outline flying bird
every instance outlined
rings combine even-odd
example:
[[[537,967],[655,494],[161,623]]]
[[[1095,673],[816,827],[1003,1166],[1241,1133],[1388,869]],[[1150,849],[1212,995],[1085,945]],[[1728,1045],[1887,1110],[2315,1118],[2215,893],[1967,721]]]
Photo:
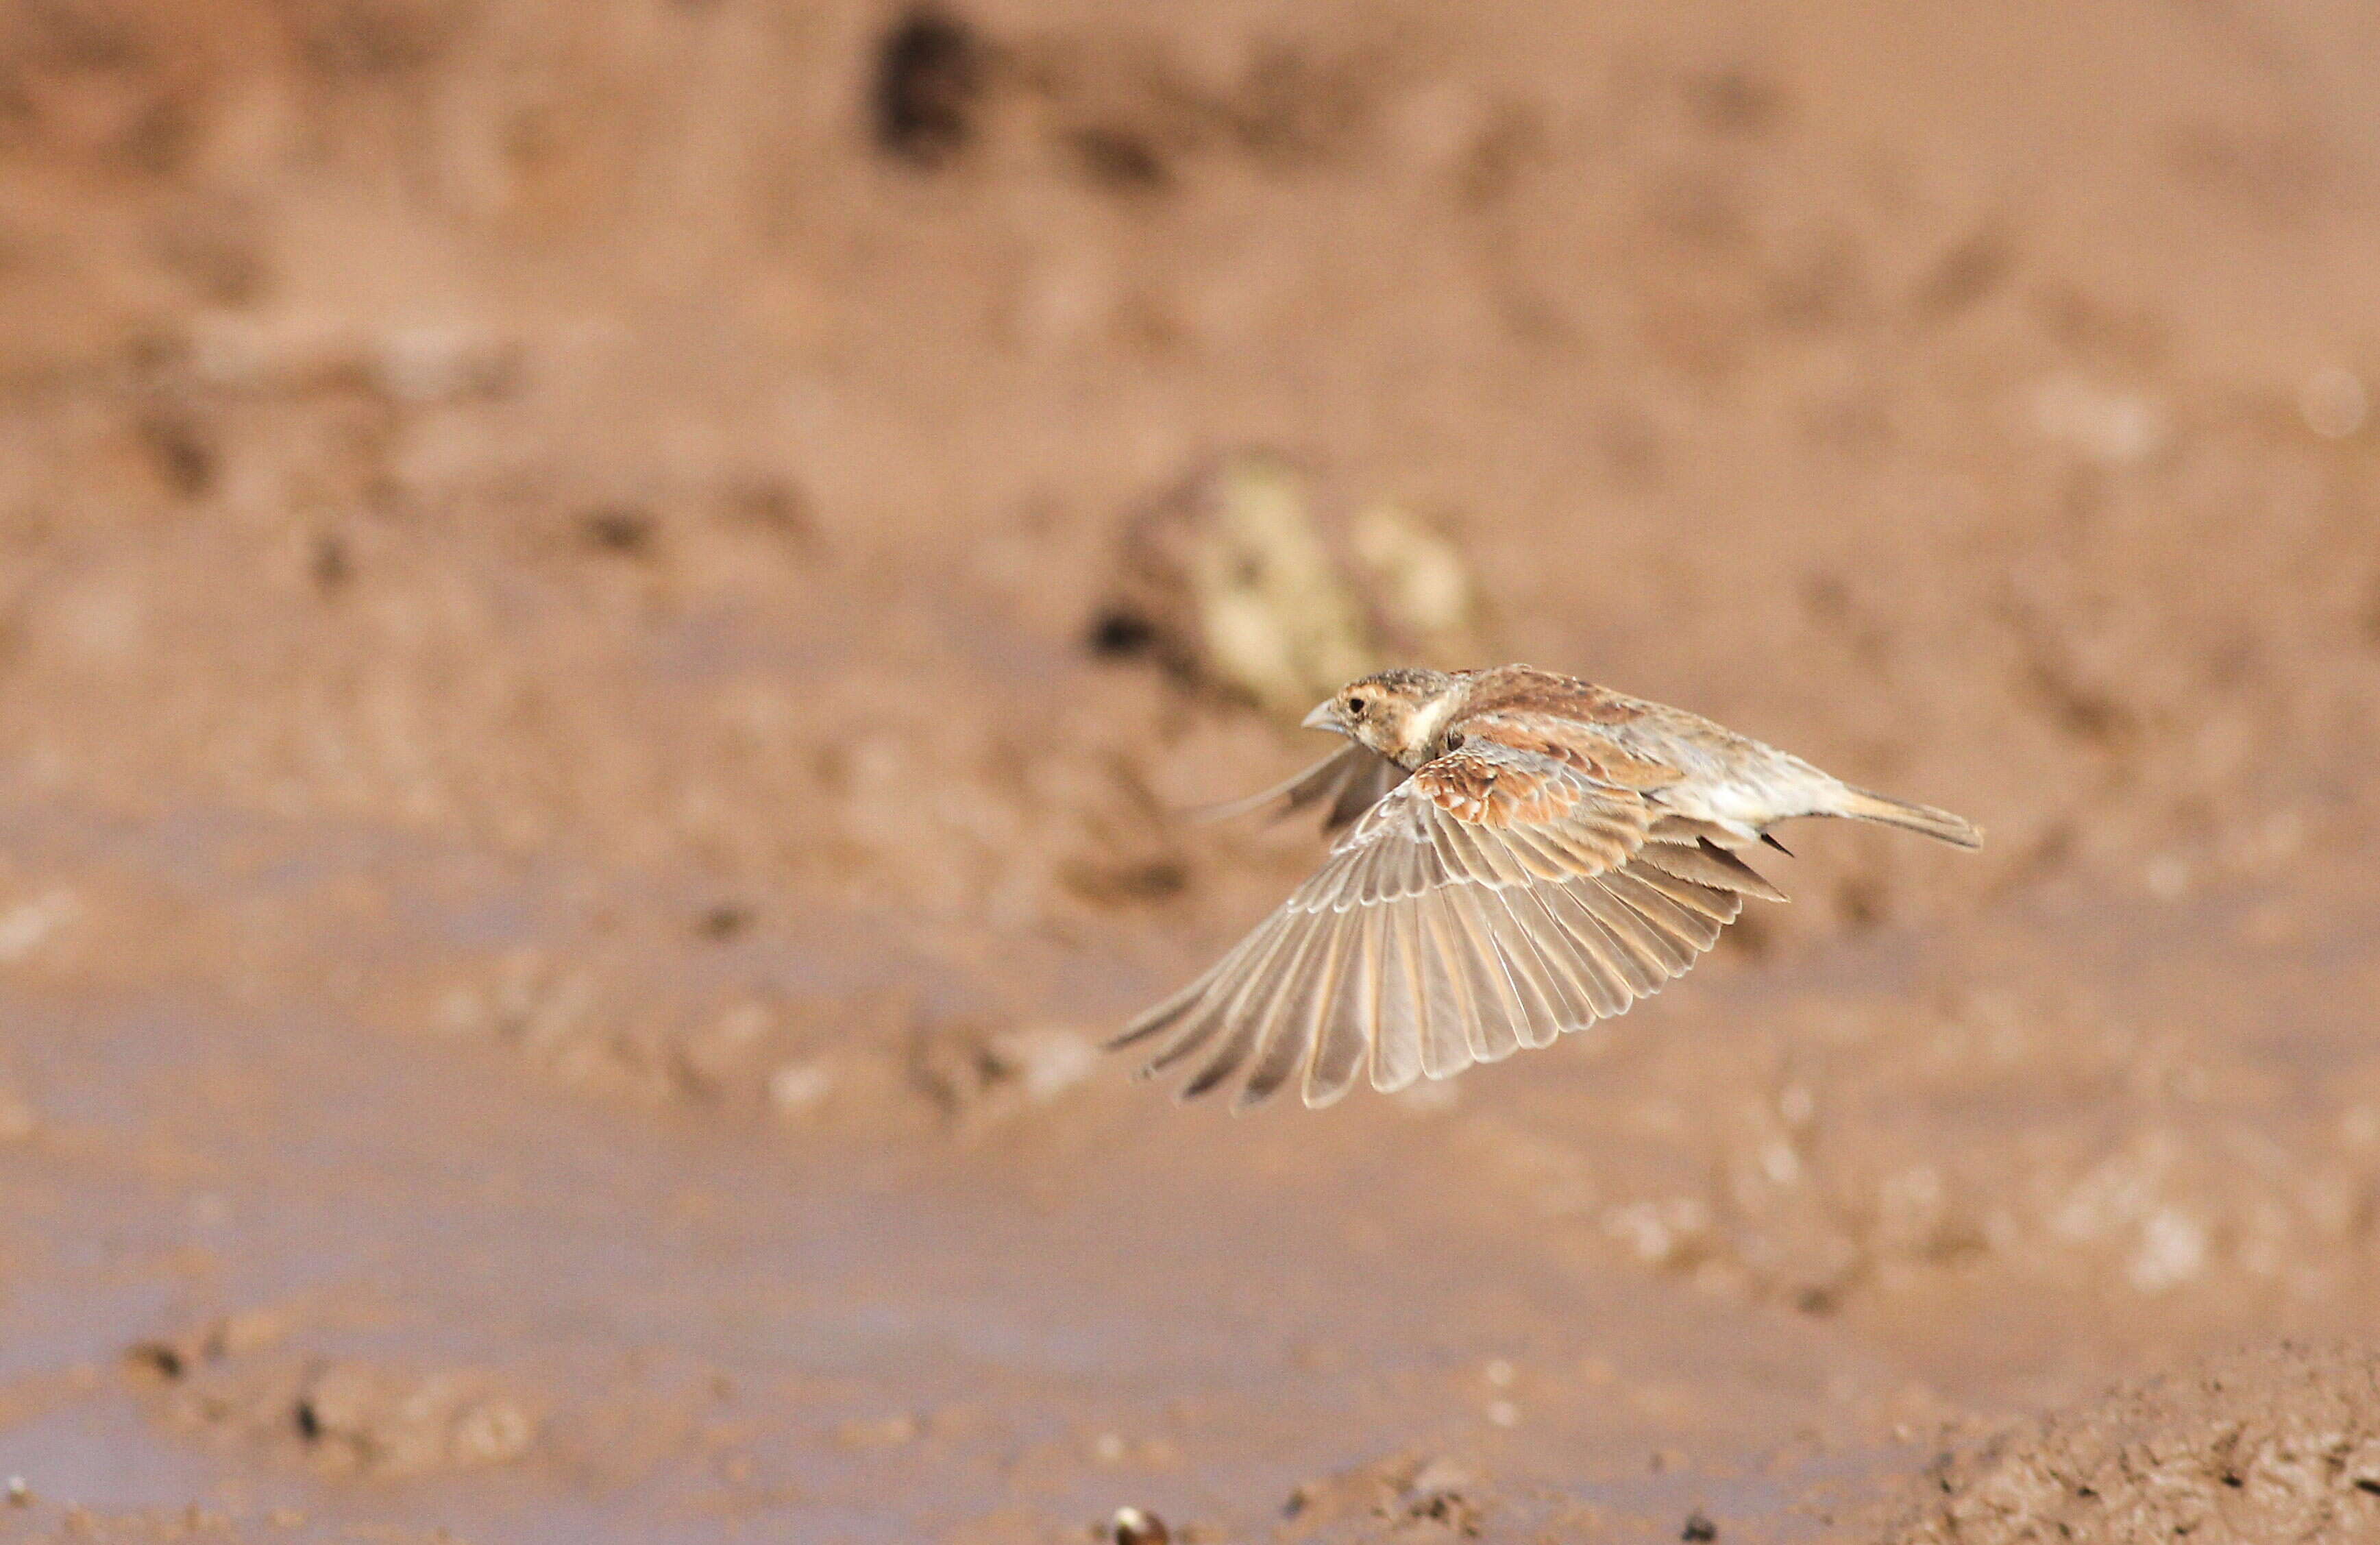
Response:
[[[1804,761],[1692,713],[1517,663],[1472,673],[1393,668],[1354,681],[1313,710],[1305,726],[1346,736],[1350,744],[1280,785],[1212,813],[1226,816],[1270,805],[1281,816],[1323,806],[1336,840],[1323,866],[1276,912],[1193,983],[1135,1019],[1110,1045],[1154,1044],[1144,1077],[1195,1064],[1181,1097],[1203,1095],[1245,1072],[1233,1108],[1248,1107],[1295,1083],[1308,1107],[1333,1103],[1361,1077],[1384,1092],[1447,1077],[1619,1014],[1688,969],[1750,898],[1787,899],[1746,861],[1780,821],[1822,815],[1879,821],[1973,849],[1982,833],[1961,816],[1858,789]]]

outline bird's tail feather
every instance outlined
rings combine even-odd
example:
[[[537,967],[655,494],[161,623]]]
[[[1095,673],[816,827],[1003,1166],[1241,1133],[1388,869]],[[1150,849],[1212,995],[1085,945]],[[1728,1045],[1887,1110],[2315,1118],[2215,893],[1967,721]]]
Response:
[[[1963,818],[1942,809],[1889,797],[1845,785],[1831,814],[1866,820],[1913,831],[1962,848],[1973,849],[1981,847],[1984,834],[1979,827]]]

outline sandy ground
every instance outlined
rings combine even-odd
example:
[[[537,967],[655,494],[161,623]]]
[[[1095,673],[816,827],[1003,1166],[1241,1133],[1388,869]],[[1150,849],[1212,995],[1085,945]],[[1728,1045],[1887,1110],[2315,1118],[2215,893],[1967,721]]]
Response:
[[[942,16],[776,0],[29,0],[0,12],[0,1539],[1086,1541],[1131,1504],[1189,1541],[2380,1539],[2380,16],[2360,4],[1442,6],[980,2]],[[1805,830],[1769,906],[1692,977],[1601,1032],[1411,1094],[1234,1118],[1132,1081],[1095,1043],[1260,916],[1314,861],[1310,831],[1187,824],[1168,812],[1279,777],[1310,748],[1117,620],[1135,524],[1222,455],[1255,446],[1290,458],[1332,527],[1390,504],[1453,545],[1484,602],[1467,645],[1698,709],[1857,780],[1973,814],[1992,835],[1974,858],[1876,832]]]

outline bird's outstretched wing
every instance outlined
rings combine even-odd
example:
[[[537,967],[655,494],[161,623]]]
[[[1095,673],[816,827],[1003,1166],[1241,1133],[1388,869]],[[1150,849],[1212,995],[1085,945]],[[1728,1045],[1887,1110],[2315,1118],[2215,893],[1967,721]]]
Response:
[[[1258,793],[1226,803],[1204,807],[1191,812],[1195,819],[1210,821],[1225,821],[1269,807],[1269,820],[1280,821],[1328,801],[1324,832],[1334,833],[1353,824],[1407,776],[1402,768],[1352,739],[1347,745],[1286,780]]]
[[[1288,902],[1197,980],[1136,1019],[1112,1044],[1156,1041],[1150,1074],[1198,1060],[1183,1097],[1201,1095],[1247,1069],[1235,1106],[1250,1106],[1296,1080],[1309,1107],[1335,1101],[1366,1072],[1376,1089],[1393,1091],[1424,1076],[1439,1079],[1617,1014],[1686,970],[1739,913],[1745,894],[1779,894],[1737,858],[1641,795],[1553,758],[1476,738],[1423,767],[1376,802]]]

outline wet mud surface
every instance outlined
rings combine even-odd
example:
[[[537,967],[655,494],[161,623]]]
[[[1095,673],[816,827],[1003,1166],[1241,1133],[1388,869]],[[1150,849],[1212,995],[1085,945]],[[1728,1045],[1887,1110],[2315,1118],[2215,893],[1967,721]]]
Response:
[[[2335,1539],[2379,1533],[2380,1202],[2380,30],[2361,7],[1676,8],[984,5],[961,11],[648,1],[75,4],[0,18],[0,1539],[1089,1541],[1136,1506],[1180,1541]],[[1173,814],[1271,783],[1311,753],[1279,711],[1343,660],[1474,654],[1555,666],[1703,712],[1856,780],[1973,815],[1991,837],[1973,858],[1864,830],[1788,832],[1787,891],[1661,998],[1541,1053],[1323,1113],[1178,1108],[1098,1041],[1233,940],[1311,866],[1313,834]],[[1318,535],[1240,527],[1259,576],[1163,547],[1204,481],[1255,465],[1295,481]],[[1199,630],[1201,595],[1274,608],[1235,635]]]

